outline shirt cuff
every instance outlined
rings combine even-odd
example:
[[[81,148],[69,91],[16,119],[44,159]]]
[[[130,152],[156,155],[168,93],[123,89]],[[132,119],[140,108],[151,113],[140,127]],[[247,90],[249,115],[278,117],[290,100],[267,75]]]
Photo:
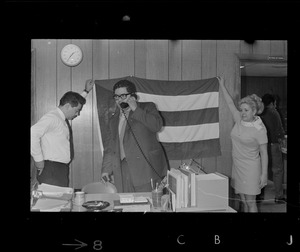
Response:
[[[44,161],[44,159],[43,155],[38,155],[36,156],[32,156],[35,162],[39,162]]]
[[[82,97],[86,98],[88,94],[86,91],[83,91],[81,94]]]

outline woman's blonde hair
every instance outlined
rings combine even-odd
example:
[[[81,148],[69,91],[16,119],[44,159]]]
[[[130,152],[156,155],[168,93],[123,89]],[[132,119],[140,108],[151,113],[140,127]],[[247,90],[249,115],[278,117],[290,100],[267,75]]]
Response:
[[[241,99],[238,104],[239,106],[239,107],[244,103],[248,104],[251,108],[252,110],[256,110],[256,114],[260,114],[262,113],[264,109],[264,105],[261,98],[255,94],[251,94]]]

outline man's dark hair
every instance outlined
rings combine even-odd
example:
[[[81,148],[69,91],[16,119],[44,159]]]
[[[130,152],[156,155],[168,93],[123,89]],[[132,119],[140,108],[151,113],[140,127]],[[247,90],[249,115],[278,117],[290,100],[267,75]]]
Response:
[[[275,103],[275,97],[273,95],[269,94],[265,94],[262,98],[262,102],[263,102],[265,107],[266,107],[271,103]]]
[[[86,99],[80,95],[81,94],[74,92],[70,91],[66,93],[65,93],[61,99],[60,100],[59,106],[62,106],[68,103],[72,106],[70,107],[77,107],[79,103],[83,106],[86,102]]]
[[[135,84],[130,81],[126,80],[121,80],[117,82],[113,87],[113,89],[114,93],[116,89],[124,87],[126,88],[128,93],[136,93],[136,89]]]

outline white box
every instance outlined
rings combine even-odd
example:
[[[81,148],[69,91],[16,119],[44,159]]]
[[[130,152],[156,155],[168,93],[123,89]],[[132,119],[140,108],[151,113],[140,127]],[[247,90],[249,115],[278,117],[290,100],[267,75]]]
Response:
[[[229,192],[228,178],[222,174],[215,172],[217,173],[202,174],[196,175],[196,207],[200,209],[207,210],[219,210],[228,209],[229,205],[228,190]]]

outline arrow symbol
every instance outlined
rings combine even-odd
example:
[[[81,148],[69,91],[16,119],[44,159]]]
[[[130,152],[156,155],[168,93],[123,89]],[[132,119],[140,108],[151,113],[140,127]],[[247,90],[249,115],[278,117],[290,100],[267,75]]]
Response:
[[[61,245],[68,246],[76,246],[78,247],[74,249],[79,249],[83,247],[87,246],[87,244],[76,239],[73,239],[76,241],[80,243],[78,244],[79,243],[75,244],[63,244]]]

